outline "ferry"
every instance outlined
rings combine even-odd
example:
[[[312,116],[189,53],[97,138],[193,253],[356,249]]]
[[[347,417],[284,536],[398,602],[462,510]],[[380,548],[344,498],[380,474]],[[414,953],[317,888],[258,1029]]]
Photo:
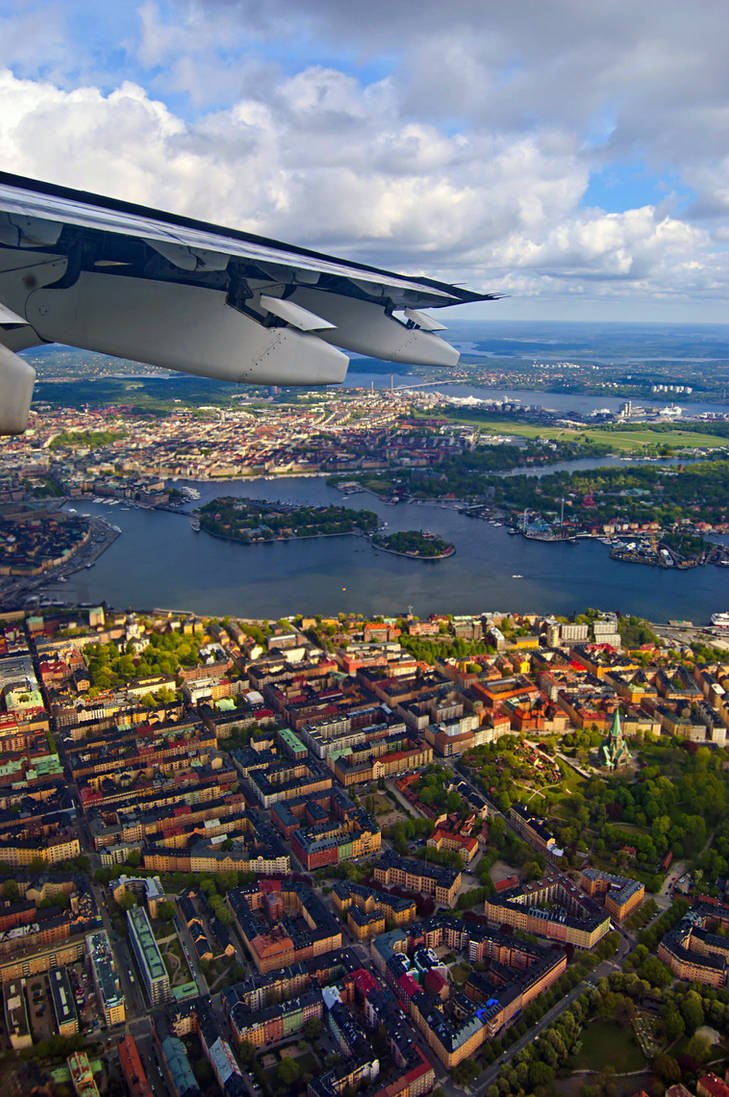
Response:
[[[729,612],[720,612],[712,615],[711,618],[711,622],[716,628],[729,629]]]

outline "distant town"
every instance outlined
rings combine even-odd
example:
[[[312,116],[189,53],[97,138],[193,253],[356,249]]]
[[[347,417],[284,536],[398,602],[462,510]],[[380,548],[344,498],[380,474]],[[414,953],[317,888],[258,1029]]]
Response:
[[[277,1095],[409,1097],[427,1093],[492,1097],[526,1088],[535,1093],[595,1091],[622,1073],[645,1089],[681,1083],[719,1094],[729,1002],[729,823],[726,819],[729,644],[719,628],[714,635],[591,610],[570,619],[508,612],[371,618],[344,614],[255,621],[89,605],[0,615],[0,980],[3,998],[2,1073],[10,1092],[156,1095]]]

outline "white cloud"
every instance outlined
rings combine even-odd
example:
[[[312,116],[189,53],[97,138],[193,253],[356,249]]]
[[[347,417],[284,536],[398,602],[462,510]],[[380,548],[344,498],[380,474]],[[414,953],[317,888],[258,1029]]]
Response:
[[[61,53],[68,37],[65,15],[61,4],[53,3],[47,5],[42,17],[30,5],[24,5],[14,11],[10,10],[10,5],[0,15],[0,64],[12,64],[16,72],[22,75],[38,72],[39,63],[47,69],[54,67],[51,59]]]
[[[59,41],[70,34],[57,12],[47,37],[48,66],[21,45],[16,17],[0,76],[0,151],[5,169],[105,193],[400,268],[514,293],[652,299],[688,292],[698,301],[727,292],[725,248],[729,232],[728,163],[720,158],[729,124],[729,79],[718,3],[707,0],[696,10],[672,0],[604,0],[598,7],[575,0],[516,0],[512,5],[484,6],[481,0],[455,0],[446,13],[440,0],[371,0],[365,7],[334,0],[255,0],[142,0],[135,33],[122,47],[137,66],[81,82],[64,68]],[[621,161],[641,163],[671,181],[661,202],[642,196],[621,213],[581,207],[591,172]],[[80,45],[79,71],[93,72],[94,49]]]

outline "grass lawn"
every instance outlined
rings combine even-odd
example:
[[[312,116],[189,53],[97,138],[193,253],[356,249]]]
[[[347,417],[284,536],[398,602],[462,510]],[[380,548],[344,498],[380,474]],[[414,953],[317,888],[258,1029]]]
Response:
[[[658,432],[638,428],[628,431],[620,431],[602,430],[598,428],[580,432],[586,440],[607,444],[618,451],[628,451],[648,445],[667,445],[680,448],[717,448],[726,447],[727,439],[720,436],[677,429],[664,432]]]
[[[668,1049],[668,1054],[675,1058],[687,1054],[688,1045],[690,1041],[690,1037],[684,1034],[673,1044]],[[712,1043],[709,1058],[709,1062],[714,1061],[721,1057],[726,1056],[727,1052],[727,1048],[725,1043]],[[707,1035],[711,1030],[710,1026],[703,1026],[698,1031],[703,1035]]]
[[[368,792],[362,796],[362,801],[369,811],[371,801],[373,811],[375,815],[387,814],[393,811],[393,804],[387,796],[380,792]]]
[[[535,424],[511,420],[489,419],[478,416],[469,416],[468,413],[448,416],[450,422],[467,424],[480,427],[486,432],[504,436],[512,435],[531,439],[538,438],[553,440],[575,441],[581,432],[571,429],[543,426]]]
[[[277,1067],[275,1067],[267,1070],[263,1071],[263,1078],[270,1091],[275,1093],[280,1085],[277,1074]]]
[[[646,1065],[644,1057],[634,1038],[632,1031],[609,1022],[593,1021],[584,1030],[582,1036],[582,1047],[571,1065],[572,1070],[585,1069],[599,1071],[611,1065],[617,1073],[625,1073],[642,1070]]]
[[[631,1097],[642,1089],[648,1093],[655,1076],[649,1070],[645,1074],[612,1079],[611,1084],[614,1089],[615,1097]],[[555,1089],[558,1097],[581,1097],[586,1080],[584,1075],[573,1075],[566,1077],[558,1077],[555,1082]]]
[[[311,1050],[298,1056],[297,1061],[303,1073],[310,1073],[315,1076],[320,1072],[321,1066],[317,1057]]]
[[[466,982],[471,971],[471,966],[466,963],[461,963],[452,966],[450,970],[450,975],[455,983],[460,986]]]
[[[565,801],[570,798],[566,798],[555,802],[550,807],[549,812],[549,816],[565,824],[570,823],[574,821],[574,817],[567,806]]]
[[[490,433],[515,436],[531,439],[539,438],[569,442],[581,441],[608,445],[613,451],[626,453],[639,450],[646,446],[664,445],[681,448],[719,448],[727,446],[727,439],[716,435],[690,432],[677,429],[664,432],[653,431],[636,426],[635,430],[619,431],[598,428],[572,429],[544,426],[537,424],[508,420],[484,418],[463,413],[456,416],[449,416],[449,420],[477,426]]]
[[[192,974],[186,961],[183,957],[182,948],[176,936],[175,938],[160,946],[160,951],[170,978],[170,982],[173,987],[184,985],[192,980]]]
[[[559,792],[563,789],[569,789],[571,794],[578,791],[582,791],[587,784],[586,780],[573,769],[569,764],[561,759],[557,760],[562,777],[561,783],[559,788],[551,791]]]

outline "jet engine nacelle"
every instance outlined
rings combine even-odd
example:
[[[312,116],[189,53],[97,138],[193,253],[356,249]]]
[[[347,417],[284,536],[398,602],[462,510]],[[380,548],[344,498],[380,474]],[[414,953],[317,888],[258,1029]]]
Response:
[[[0,343],[0,435],[22,434],[27,428],[28,416],[33,393],[33,388],[36,374],[34,368],[6,347]]]
[[[334,329],[318,332],[321,339],[350,351],[389,361],[453,368],[459,361],[459,352],[432,332],[416,326],[410,327],[389,314],[381,304],[352,297],[347,297],[307,288],[297,288],[292,298],[296,303],[334,324]]]
[[[41,338],[185,372],[237,383],[289,385],[322,385],[344,381],[349,359],[345,354],[316,335],[281,326],[268,327],[226,303],[224,293],[198,286],[82,272],[72,286],[40,288],[29,294],[24,309],[25,318]]]

